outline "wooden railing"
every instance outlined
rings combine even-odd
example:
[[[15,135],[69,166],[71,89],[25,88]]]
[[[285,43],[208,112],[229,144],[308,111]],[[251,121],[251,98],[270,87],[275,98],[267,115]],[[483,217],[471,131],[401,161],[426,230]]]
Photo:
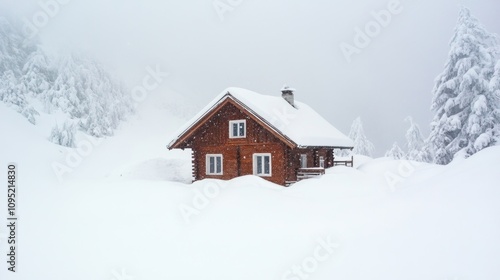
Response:
[[[298,169],[297,174],[297,180],[299,181],[303,179],[311,178],[325,174],[325,168],[313,167],[311,168],[302,168]]]
[[[325,169],[320,167],[312,167],[308,168],[299,168],[297,171],[297,181],[299,181],[303,179],[306,179],[315,177],[320,176],[325,174]],[[333,166],[342,166],[353,167],[353,156],[351,156],[350,160],[348,159],[343,158],[342,160],[334,160],[333,162]],[[287,184],[294,183],[292,182],[287,182]]]
[[[353,167],[353,157],[352,155],[350,160],[338,160],[338,161],[334,159],[333,164],[333,166],[342,166]]]

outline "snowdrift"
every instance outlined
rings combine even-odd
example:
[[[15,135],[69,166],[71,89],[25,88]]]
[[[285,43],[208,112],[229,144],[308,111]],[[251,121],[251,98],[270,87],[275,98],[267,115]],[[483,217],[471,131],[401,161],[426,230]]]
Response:
[[[322,177],[301,181],[288,188],[280,187],[254,176],[247,176],[228,181],[206,180],[189,184],[189,153],[167,151],[164,144],[172,130],[184,121],[163,112],[160,101],[152,99],[150,106],[111,137],[101,141],[60,181],[55,174],[51,164],[65,161],[67,154],[75,150],[52,144],[23,117],[0,104],[0,126],[11,133],[1,139],[0,152],[3,167],[10,161],[17,161],[19,168],[19,232],[18,271],[15,275],[7,271],[5,263],[0,271],[0,279],[214,279],[395,279],[437,279],[497,279],[500,274],[500,187],[500,146],[486,149],[468,159],[443,166],[385,159],[365,159],[357,168],[335,167]],[[5,252],[7,232],[5,226],[0,231],[0,252]],[[5,199],[0,199],[0,209],[6,209]],[[152,121],[167,118],[168,122]],[[3,211],[0,218],[7,221]]]

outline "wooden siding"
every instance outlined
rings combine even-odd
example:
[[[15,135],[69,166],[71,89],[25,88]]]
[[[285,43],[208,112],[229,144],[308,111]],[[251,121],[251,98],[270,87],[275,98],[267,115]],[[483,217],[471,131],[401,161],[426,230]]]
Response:
[[[192,148],[193,178],[198,181],[207,178],[213,178],[226,180],[241,176],[253,174],[253,154],[258,153],[271,153],[271,176],[262,178],[281,185],[297,181],[297,173],[300,168],[300,154],[307,154],[307,167],[319,167],[319,157],[323,156],[325,160],[325,168],[333,166],[333,149],[320,147],[312,148],[293,148],[281,138],[276,136],[275,132],[267,128],[244,109],[228,100],[219,109],[213,112],[200,123],[193,127],[191,131],[179,141],[178,148]],[[223,175],[206,175],[206,154],[221,154],[223,158]],[[246,138],[229,138],[229,122],[234,120],[246,120]]]
[[[193,177],[197,180],[208,178],[214,178],[227,180],[235,177],[253,174],[253,154],[258,153],[271,153],[271,177],[262,177],[274,183],[283,185],[285,182],[285,149],[286,145],[279,139],[261,125],[248,116],[248,114],[230,103],[227,103],[192,134],[193,136],[188,141],[193,150]],[[206,175],[206,154],[221,154],[223,157],[223,175]],[[246,138],[229,138],[229,120],[246,120]]]

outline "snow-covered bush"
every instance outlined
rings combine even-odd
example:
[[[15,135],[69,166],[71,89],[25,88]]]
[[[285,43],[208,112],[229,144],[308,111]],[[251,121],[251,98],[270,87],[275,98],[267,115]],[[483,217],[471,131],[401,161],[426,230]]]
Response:
[[[354,148],[351,154],[363,155],[371,157],[374,150],[374,145],[369,141],[364,133],[362,122],[360,116],[354,120],[349,133],[349,138],[353,140],[354,144]]]
[[[412,117],[407,117],[405,120],[410,122],[410,126],[406,133],[406,137],[407,145],[406,143],[407,148],[406,159],[411,160],[430,163],[432,160],[432,153],[430,145],[429,146],[422,134],[419,126],[413,121]]]
[[[406,158],[405,157],[405,155],[403,151],[395,141],[391,149],[386,152],[385,157],[388,157],[397,160]]]
[[[61,126],[57,125],[53,127],[50,135],[48,140],[52,142],[53,143],[63,146],[70,147],[75,147],[75,137],[76,129],[75,125],[68,122],[66,122]]]

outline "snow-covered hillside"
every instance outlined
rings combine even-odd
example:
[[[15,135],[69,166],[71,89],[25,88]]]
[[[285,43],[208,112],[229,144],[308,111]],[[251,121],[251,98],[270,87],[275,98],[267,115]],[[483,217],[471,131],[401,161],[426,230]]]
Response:
[[[257,177],[247,176],[228,181],[207,180],[190,184],[190,152],[167,151],[166,145],[185,118],[171,113],[174,93],[152,95],[139,107],[135,116],[119,127],[114,136],[101,140],[78,133],[79,149],[62,147],[49,142],[45,130],[33,125],[12,109],[0,103],[0,127],[6,132],[0,141],[1,167],[12,161],[19,165],[19,233],[18,270],[15,274],[7,271],[5,262],[0,269],[0,279],[232,279],[391,279],[398,280],[497,279],[500,274],[500,189],[498,185],[500,178],[500,147],[488,148],[469,158],[446,166],[440,166],[381,158],[372,160],[363,157],[356,168],[335,167],[320,178],[304,180],[288,188],[277,186]],[[6,227],[0,229],[0,251],[4,254],[6,247]],[[0,209],[6,209],[6,192],[0,198]],[[58,164],[67,166],[58,173],[53,170]],[[1,211],[0,219],[6,221],[5,211]]]

